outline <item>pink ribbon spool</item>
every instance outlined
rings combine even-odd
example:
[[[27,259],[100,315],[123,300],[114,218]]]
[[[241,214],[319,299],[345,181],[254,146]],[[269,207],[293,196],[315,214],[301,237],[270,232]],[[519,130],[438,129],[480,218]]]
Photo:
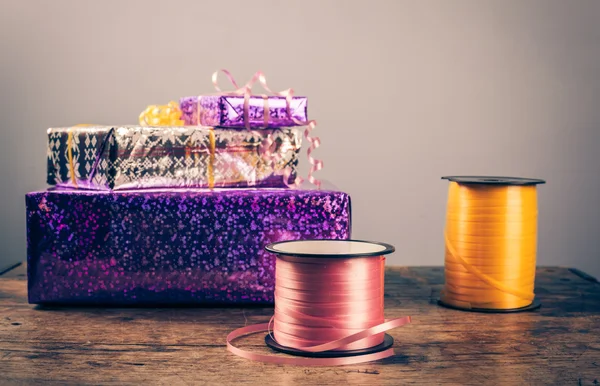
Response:
[[[275,302],[275,312],[270,322],[241,328],[230,333],[227,338],[227,345],[230,352],[247,359],[271,363],[311,366],[326,366],[362,363],[385,358],[394,355],[392,337],[384,333],[388,330],[411,322],[409,316],[389,320],[384,318],[384,255],[394,252],[394,247],[388,244],[355,240],[307,240],[303,241],[286,241],[267,245],[266,250],[277,255]],[[238,337],[261,331],[268,331],[265,341],[268,346],[276,350],[294,356],[285,357],[255,353],[237,348],[231,342]]]

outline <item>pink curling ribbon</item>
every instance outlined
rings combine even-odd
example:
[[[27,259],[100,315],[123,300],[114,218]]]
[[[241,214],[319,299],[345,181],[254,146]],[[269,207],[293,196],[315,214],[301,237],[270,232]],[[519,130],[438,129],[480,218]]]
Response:
[[[310,154],[320,146],[320,141],[319,137],[311,137],[310,134],[315,129],[317,124],[315,120],[310,120],[305,122],[295,119],[291,112],[291,104],[294,94],[294,90],[290,88],[277,92],[273,91],[268,87],[265,76],[262,71],[257,71],[247,83],[240,88],[234,78],[227,69],[222,69],[213,73],[212,80],[215,89],[222,95],[244,96],[243,118],[246,128],[250,130],[249,117],[249,103],[252,92],[252,88],[258,81],[265,90],[272,95],[285,97],[287,115],[292,119],[294,123],[300,126],[307,126],[303,134],[310,145],[306,152],[308,161],[311,165],[307,178],[310,183],[320,188],[321,184],[320,180],[314,178],[314,173],[322,169],[323,165],[322,160],[316,159]],[[270,149],[273,143],[272,135],[269,134],[260,149],[261,154],[272,163],[278,162],[281,157],[273,153]],[[223,72],[235,88],[235,90],[225,92],[218,86],[218,78],[219,72]],[[288,182],[292,170],[288,167],[282,172],[285,184],[291,187],[297,187],[301,185],[304,180],[301,176],[297,176],[294,182],[290,184]],[[264,119],[265,127],[268,126],[270,114],[269,113],[268,95],[260,94],[264,102]],[[200,108],[197,109],[199,115]]]
[[[380,352],[344,357],[316,358],[293,356],[278,356],[256,353],[241,349],[233,345],[232,341],[242,336],[259,332],[267,332],[281,345],[308,353],[367,349],[383,343],[385,331],[410,323],[410,316],[393,319],[385,319],[383,305],[383,284],[384,260],[382,256],[345,259],[341,258],[303,258],[282,256],[278,258],[276,271],[275,312],[270,322],[240,328],[227,335],[227,346],[229,351],[236,355],[251,360],[277,364],[286,364],[308,366],[329,366],[355,364],[373,361],[393,356],[395,351],[391,348]]]

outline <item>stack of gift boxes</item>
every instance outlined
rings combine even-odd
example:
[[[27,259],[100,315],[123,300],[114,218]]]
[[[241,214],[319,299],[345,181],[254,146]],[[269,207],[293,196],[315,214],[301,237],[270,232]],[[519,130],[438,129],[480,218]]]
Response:
[[[130,126],[81,126],[48,129],[48,183],[54,186],[47,190],[26,194],[29,303],[133,305],[228,304],[273,303],[275,257],[263,249],[269,243],[286,240],[315,239],[349,239],[351,229],[350,196],[335,190],[290,188],[289,184],[295,180],[302,139],[299,123],[307,121],[307,100],[303,97],[290,98],[221,95],[182,98],[179,104],[151,109],[143,120],[150,125]]]

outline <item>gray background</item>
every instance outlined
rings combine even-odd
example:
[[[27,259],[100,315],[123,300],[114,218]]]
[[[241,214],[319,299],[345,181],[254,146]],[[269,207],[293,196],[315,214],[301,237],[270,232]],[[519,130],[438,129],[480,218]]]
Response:
[[[320,123],[317,132],[324,144],[316,154],[326,162],[320,176],[353,195],[354,237],[395,243],[398,251],[387,261],[392,264],[443,265],[443,231],[447,185],[438,177],[450,174],[506,175],[545,178],[549,183],[540,188],[539,265],[575,266],[599,277],[600,225],[600,1],[366,1],[232,1],[0,1],[1,111],[0,161],[1,265],[25,259],[24,193],[45,187],[46,127],[82,123],[134,123],[147,104],[161,104],[182,96],[212,92],[210,73],[219,68],[228,68],[243,82],[259,69],[264,70],[273,89],[295,88],[297,93],[309,96],[310,115]]]

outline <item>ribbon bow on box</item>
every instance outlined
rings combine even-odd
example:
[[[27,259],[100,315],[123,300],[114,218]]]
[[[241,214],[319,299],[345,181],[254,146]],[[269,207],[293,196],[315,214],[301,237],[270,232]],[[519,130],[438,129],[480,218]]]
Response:
[[[244,100],[243,109],[243,119],[245,128],[251,131],[249,115],[250,96],[261,96],[264,102],[264,126],[269,127],[270,110],[269,105],[269,94],[252,94],[252,88],[258,82],[270,95],[284,97],[286,101],[286,114],[289,119],[299,126],[306,126],[304,133],[305,138],[310,144],[306,152],[308,161],[311,165],[307,179],[310,183],[320,188],[321,182],[312,175],[323,168],[323,162],[312,157],[311,153],[320,146],[320,139],[316,137],[311,137],[310,133],[316,128],[316,120],[301,121],[292,116],[291,105],[294,92],[292,88],[277,92],[273,91],[268,87],[265,75],[260,71],[256,72],[244,86],[239,87],[231,73],[224,69],[212,73],[212,82],[219,96],[243,96]],[[159,106],[155,105],[150,106],[140,114],[139,121],[142,126],[184,126],[181,109],[176,102],[171,101],[166,105]],[[270,133],[259,150],[260,154],[269,162],[273,163],[277,162],[280,156],[269,150],[274,142]],[[285,184],[291,187],[298,187],[305,180],[298,175],[293,183],[288,183],[292,170],[288,167],[282,173]],[[219,72],[223,72],[235,88],[231,91],[224,91],[219,87],[218,80]],[[198,98],[197,112],[198,116],[197,121],[200,125],[200,98]]]

